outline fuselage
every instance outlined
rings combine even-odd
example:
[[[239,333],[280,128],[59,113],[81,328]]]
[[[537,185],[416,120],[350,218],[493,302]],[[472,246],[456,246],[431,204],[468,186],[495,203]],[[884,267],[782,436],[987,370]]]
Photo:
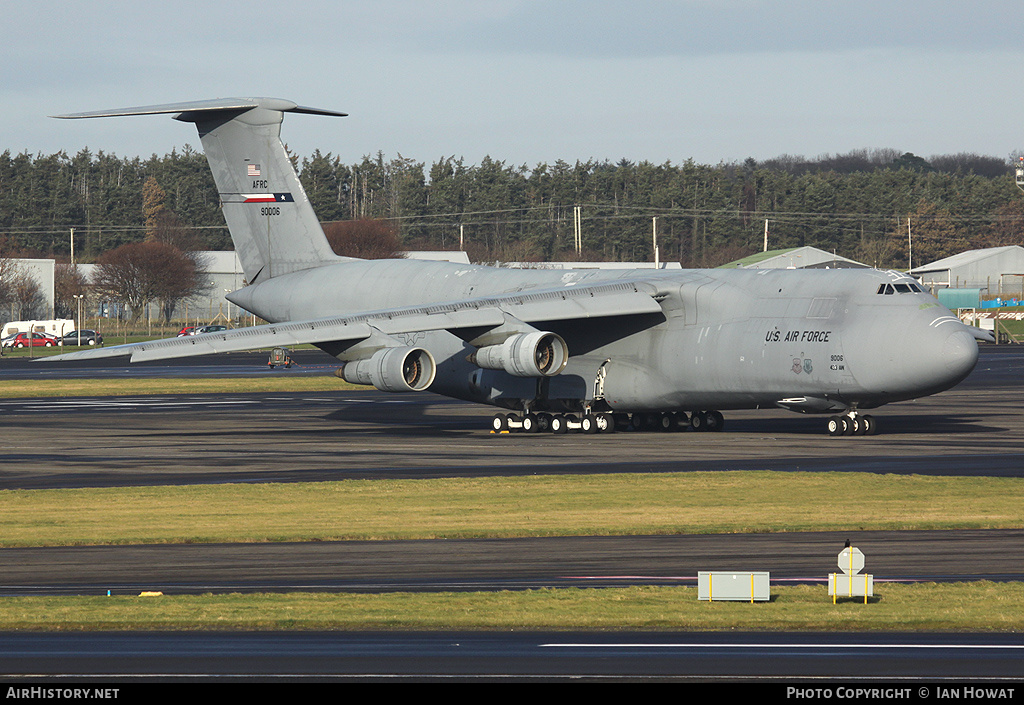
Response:
[[[795,411],[818,412],[873,408],[886,403],[936,393],[952,387],[969,374],[977,360],[977,346],[971,332],[932,296],[919,290],[911,279],[899,273],[860,269],[802,270],[525,270],[409,260],[349,261],[291,273],[233,293],[232,301],[273,323],[401,308],[535,290],[586,286],[613,281],[643,282],[655,288],[661,314],[531,324],[564,337],[571,357],[562,374],[542,380],[514,377],[500,370],[481,369],[466,359],[475,349],[447,330],[408,334],[403,342],[427,348],[439,364],[430,392],[510,408],[560,409],[597,404],[606,409],[632,412],[781,406]]]

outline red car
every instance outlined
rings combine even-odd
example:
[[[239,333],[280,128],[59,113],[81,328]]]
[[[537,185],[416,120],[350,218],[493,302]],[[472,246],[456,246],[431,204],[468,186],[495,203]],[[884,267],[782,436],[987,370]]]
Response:
[[[58,345],[58,341],[55,337],[45,333],[34,333],[30,334],[26,332],[22,332],[4,339],[3,343],[5,347],[22,348],[30,346],[35,347],[50,347]]]

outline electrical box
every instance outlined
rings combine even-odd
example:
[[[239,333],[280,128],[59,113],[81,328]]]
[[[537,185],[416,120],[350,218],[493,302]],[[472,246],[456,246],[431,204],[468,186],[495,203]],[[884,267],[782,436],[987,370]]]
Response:
[[[698,599],[704,601],[770,601],[770,572],[699,571],[698,576]]]

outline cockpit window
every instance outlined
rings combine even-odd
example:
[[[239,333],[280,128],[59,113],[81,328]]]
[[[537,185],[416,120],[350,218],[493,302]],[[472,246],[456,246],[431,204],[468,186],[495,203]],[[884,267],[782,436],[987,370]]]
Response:
[[[880,284],[876,293],[879,295],[891,295],[895,293],[923,293],[923,289],[916,283],[905,283],[887,284]]]

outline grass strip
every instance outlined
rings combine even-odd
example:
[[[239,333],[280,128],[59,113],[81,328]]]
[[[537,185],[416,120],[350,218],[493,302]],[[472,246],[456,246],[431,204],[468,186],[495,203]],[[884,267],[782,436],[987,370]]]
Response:
[[[137,597],[9,597],[0,599],[0,630],[432,630],[670,630],[703,631],[741,630],[758,631],[1018,631],[1024,628],[1024,584],[983,582],[969,583],[875,584],[876,596],[867,604],[856,598],[833,605],[824,586],[774,586],[770,603],[700,602],[692,587],[637,587],[602,589],[548,589],[521,591],[358,594],[311,593]]]
[[[351,384],[331,375],[294,375],[271,373],[264,373],[251,376],[215,378],[149,378],[93,379],[5,380],[0,389],[0,398],[52,398],[90,396],[132,396],[139,395],[292,392],[307,392],[365,390],[370,388]]]
[[[646,535],[688,533],[788,532],[826,530],[892,530],[1024,528],[1024,479],[830,473],[721,471],[709,472],[422,479],[418,480],[345,480],[332,482],[243,484],[0,491],[0,546],[117,544],[525,537],[563,535]]]

